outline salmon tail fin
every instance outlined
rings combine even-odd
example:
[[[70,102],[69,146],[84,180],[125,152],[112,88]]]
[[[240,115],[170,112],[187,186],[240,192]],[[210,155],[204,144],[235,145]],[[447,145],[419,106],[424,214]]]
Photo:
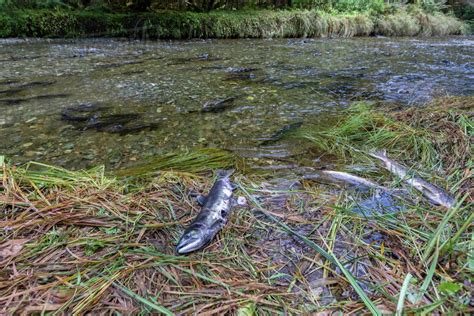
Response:
[[[235,169],[229,169],[225,170],[217,170],[217,176],[219,179],[224,178],[229,178],[235,171]]]

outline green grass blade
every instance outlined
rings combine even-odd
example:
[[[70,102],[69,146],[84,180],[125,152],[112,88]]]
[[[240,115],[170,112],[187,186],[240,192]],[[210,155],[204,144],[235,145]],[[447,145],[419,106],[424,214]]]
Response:
[[[427,260],[431,254],[436,244],[438,239],[441,235],[446,226],[449,222],[449,221],[461,208],[461,206],[468,196],[468,194],[467,194],[459,201],[458,201],[457,205],[448,211],[437,228],[424,251],[422,258],[422,260],[426,262]]]
[[[432,281],[438,261],[439,256],[439,252],[437,250],[435,253],[435,257],[434,257],[429,270],[420,289],[420,293],[417,295],[416,302],[419,302],[424,294],[427,290],[431,281]]]
[[[440,306],[446,301],[443,299],[431,304],[423,306],[418,308],[412,309],[409,310],[410,314],[420,315],[424,316],[425,315],[431,315],[434,310]]]
[[[440,254],[443,255],[448,251],[456,244],[458,240],[466,230],[469,226],[471,226],[474,219],[474,212],[473,212],[464,223],[462,226],[456,233],[453,237],[447,240],[443,243],[441,247]]]
[[[404,303],[405,298],[407,293],[408,287],[412,278],[412,274],[408,273],[404,281],[400,292],[399,299],[397,304],[396,313],[397,316],[401,316],[402,314]]]
[[[142,303],[148,307],[161,313],[168,316],[172,316],[175,314],[163,306],[157,304],[135,293],[129,289],[124,286],[120,285],[119,283],[114,281],[113,285],[119,288],[125,293],[131,297]]]

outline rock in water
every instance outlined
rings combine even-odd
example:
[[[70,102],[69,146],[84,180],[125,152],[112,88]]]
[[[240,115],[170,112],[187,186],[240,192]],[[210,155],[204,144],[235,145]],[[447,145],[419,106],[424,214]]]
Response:
[[[269,138],[264,140],[260,145],[264,146],[269,145],[278,141],[282,139],[289,134],[298,129],[303,125],[303,121],[296,121],[298,122],[291,123],[284,126],[278,130]]]
[[[205,102],[203,105],[201,112],[208,113],[216,113],[221,112],[232,107],[236,98],[237,97],[228,97],[230,98],[223,99],[219,99]]]
[[[84,103],[64,109],[61,114],[61,119],[72,123],[77,129],[82,131],[91,130],[95,130],[100,132],[115,133],[123,135],[139,132],[143,130],[152,130],[158,128],[159,124],[152,122],[142,122],[142,116],[135,113],[131,113],[111,114],[106,111],[110,109],[110,107],[95,103]]]

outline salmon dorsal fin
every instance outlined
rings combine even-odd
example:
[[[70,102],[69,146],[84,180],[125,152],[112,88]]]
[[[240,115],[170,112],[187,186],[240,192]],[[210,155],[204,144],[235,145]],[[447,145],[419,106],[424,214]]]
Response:
[[[203,195],[198,195],[196,198],[197,203],[201,206],[202,206],[206,203],[207,199],[207,197]]]

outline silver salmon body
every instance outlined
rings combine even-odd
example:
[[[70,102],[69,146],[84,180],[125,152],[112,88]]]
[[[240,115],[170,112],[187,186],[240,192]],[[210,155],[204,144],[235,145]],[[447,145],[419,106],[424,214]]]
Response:
[[[410,176],[408,168],[388,158],[385,151],[380,152],[368,153],[372,156],[382,161],[385,165],[386,169],[395,174],[406,182],[420,192],[433,203],[437,205],[441,205],[447,208],[452,208],[456,203],[455,199],[450,196],[450,195],[440,188],[418,177]]]
[[[358,189],[365,189],[363,190],[371,189],[387,191],[387,189],[372,181],[349,173],[337,171],[329,170],[323,170],[316,173],[311,174],[303,176],[303,179],[316,180],[321,180],[325,181],[328,180],[331,182],[341,183],[340,182],[354,186]]]
[[[385,189],[376,183],[364,178],[344,172],[328,170],[323,170],[322,173],[336,180],[342,181],[356,186],[361,186],[374,189]]]
[[[220,230],[224,227],[228,220],[232,205],[232,201],[233,187],[229,177],[232,172],[221,172],[218,176],[218,178],[211,189],[208,195],[203,202],[202,209],[192,223],[187,227],[176,248],[178,254],[185,254],[200,249],[209,243]]]

